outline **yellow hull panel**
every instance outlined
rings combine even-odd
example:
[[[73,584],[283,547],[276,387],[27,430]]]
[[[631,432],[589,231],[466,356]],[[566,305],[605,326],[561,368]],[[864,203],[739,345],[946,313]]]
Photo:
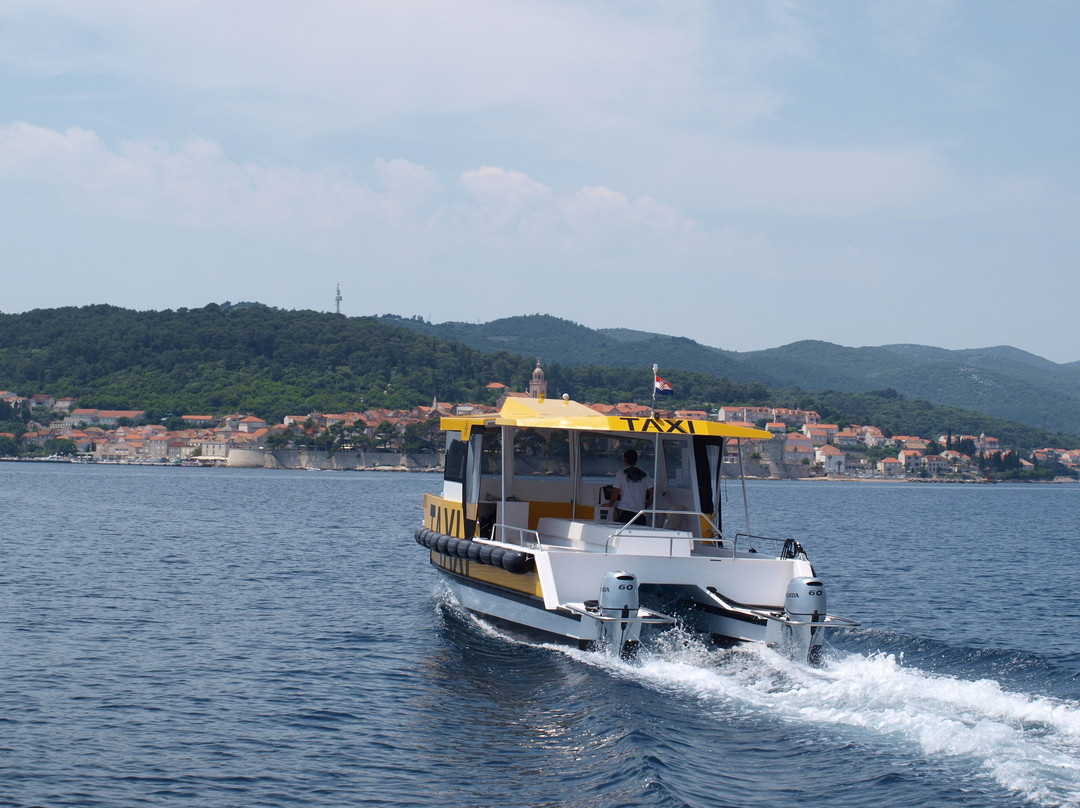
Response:
[[[535,571],[522,574],[514,574],[495,566],[474,562],[470,560],[444,554],[431,550],[430,557],[432,564],[450,573],[542,599],[542,591],[539,578]]]

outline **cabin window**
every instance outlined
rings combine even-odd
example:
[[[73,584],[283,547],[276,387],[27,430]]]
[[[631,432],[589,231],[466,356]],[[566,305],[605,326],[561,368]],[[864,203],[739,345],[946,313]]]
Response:
[[[539,430],[524,428],[519,428],[514,436],[513,445],[515,477],[542,476],[570,476],[570,452],[569,435],[566,430]]]
[[[697,437],[693,439],[695,450],[697,489],[700,502],[699,508],[702,512],[714,514],[719,527],[720,479],[720,464],[724,440],[723,438]]]
[[[483,429],[477,429],[472,432],[470,439],[470,448],[468,466],[468,482],[466,486],[466,502],[475,503],[479,500],[480,485],[483,468],[483,446],[485,442],[485,433]]]
[[[693,476],[691,465],[692,454],[688,440],[664,440],[663,445],[664,467],[668,488],[690,489]]]
[[[657,489],[657,507],[667,510],[686,511],[698,511],[700,507],[697,500],[695,486],[697,476],[691,442],[689,438],[665,439],[662,443],[663,462],[662,473],[665,484]],[[669,517],[674,525],[674,517]],[[683,524],[680,519],[677,524]]]
[[[583,481],[610,484],[616,473],[624,467],[623,455],[627,449],[634,449],[638,454],[637,466],[651,475],[655,475],[654,447],[654,439],[638,439],[623,437],[615,437],[594,433],[585,433],[581,440],[581,465]]]
[[[500,431],[497,429],[485,430],[482,451],[482,472],[485,477],[501,477],[501,461],[502,443]]]
[[[444,480],[448,482],[464,483],[466,477],[467,449],[467,444],[459,438],[448,442],[444,464]]]

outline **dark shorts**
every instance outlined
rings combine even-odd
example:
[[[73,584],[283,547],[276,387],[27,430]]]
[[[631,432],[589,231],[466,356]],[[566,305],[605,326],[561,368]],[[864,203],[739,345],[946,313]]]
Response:
[[[637,512],[616,508],[615,513],[616,522],[629,523],[633,518]],[[641,514],[634,522],[635,524],[644,525],[646,524],[646,519],[645,514]]]

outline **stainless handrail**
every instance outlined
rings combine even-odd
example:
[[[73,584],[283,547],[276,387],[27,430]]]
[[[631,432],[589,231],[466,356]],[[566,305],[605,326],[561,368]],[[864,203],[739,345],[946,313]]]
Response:
[[[518,546],[526,547],[525,538],[525,534],[531,534],[535,542],[536,549],[544,550],[538,531],[518,526],[495,522],[492,525],[492,538],[496,534],[496,530],[502,528],[501,539],[490,539],[503,544],[512,544],[506,538],[506,531],[516,531],[518,535]]]
[[[750,546],[748,551],[757,552],[753,549],[755,540],[773,542],[774,554],[779,555],[784,543],[792,539],[792,537],[774,537],[742,532],[735,534],[734,541],[734,545],[737,546],[739,539],[742,538],[746,539]]]
[[[665,536],[641,537],[659,540],[667,540],[669,544],[669,558],[673,555],[674,541],[714,541],[718,542],[731,541],[724,537],[710,517],[706,514],[683,510],[673,509],[644,509],[637,512],[632,519],[619,527],[613,534],[609,535],[605,543],[605,554],[610,553],[612,541],[619,538],[625,530],[637,527],[651,528],[655,530],[668,530],[668,528],[658,528],[654,525],[641,525],[635,524],[636,520],[643,515],[655,515],[660,514],[686,516],[705,519],[714,532],[714,538],[708,539],[694,535],[692,530],[690,536]],[[732,542],[732,553],[734,558],[734,542]]]

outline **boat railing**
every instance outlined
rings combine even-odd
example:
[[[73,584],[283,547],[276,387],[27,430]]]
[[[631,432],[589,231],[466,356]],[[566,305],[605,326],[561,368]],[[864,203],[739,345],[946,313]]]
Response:
[[[748,533],[735,533],[733,547],[737,549],[741,541],[743,547],[742,551],[748,553],[759,553],[759,543],[771,543],[772,552],[768,554],[773,557],[792,558],[803,552],[801,545],[791,538],[766,536]]]
[[[658,535],[654,539],[669,542],[669,554],[673,554],[674,543],[678,541],[690,542],[692,548],[695,544],[705,547],[713,548],[713,555],[718,550],[734,559],[739,553],[748,554],[758,554],[760,545],[766,543],[771,544],[771,553],[762,552],[762,557],[785,558],[795,558],[803,554],[803,548],[794,539],[783,537],[775,537],[749,533],[737,533],[733,535],[725,535],[708,514],[694,513],[693,517],[702,519],[711,530],[712,536],[707,538],[703,536],[681,537]],[[620,526],[608,539],[605,550],[609,552],[613,541],[619,538],[625,530],[640,526],[666,528],[666,519],[662,525],[656,525],[656,515],[684,517],[688,512],[680,510],[645,509],[640,511],[626,524]],[[643,516],[647,517],[644,525],[634,523]]]
[[[539,536],[538,531],[531,529],[519,526],[496,522],[493,526],[492,536],[500,536],[498,540],[506,544],[515,544],[522,547],[532,546],[538,549],[543,549]],[[517,539],[515,543],[508,534],[515,534]],[[532,540],[530,544],[526,542],[527,537]]]
[[[700,544],[723,550],[734,559],[739,552],[757,554],[761,543],[771,543],[772,553],[761,553],[766,557],[793,558],[802,553],[802,547],[792,539],[745,533],[737,533],[732,536],[724,535],[708,515],[697,513],[692,516],[705,520],[713,535],[707,538],[700,535],[678,536],[658,533],[654,536],[634,536],[640,538],[668,542],[668,554],[673,556],[676,543]],[[604,546],[605,553],[612,552],[612,544],[629,530],[643,527],[666,531],[665,525],[655,526],[657,515],[684,517],[689,513],[683,510],[645,509],[640,511],[628,522],[619,526],[608,536]],[[499,536],[502,543],[544,550],[538,530],[497,522],[493,526],[492,536]],[[647,520],[645,524],[636,524],[637,520],[644,515]]]
[[[668,517],[674,516],[680,518],[689,516],[706,520],[714,535],[709,539],[700,535],[678,536],[658,534],[653,537],[640,537],[651,538],[656,541],[666,541],[669,545],[669,555],[674,555],[675,542],[688,542],[692,550],[695,544],[705,542],[719,548],[730,547],[733,558],[735,553],[735,542],[726,538],[707,514],[695,513],[677,509],[643,509],[609,536],[605,545],[605,552],[611,552],[611,543],[623,535],[625,530],[643,527],[667,530],[668,519],[664,519],[662,524],[656,525],[656,516],[661,515]],[[645,523],[637,523],[642,516],[646,517]]]
[[[627,522],[620,527],[618,533],[624,528],[643,527],[652,527],[660,529],[668,529],[669,518],[664,519],[661,524],[657,524],[656,516],[661,515],[668,517],[676,517],[680,519],[686,517],[705,519],[715,534],[719,537],[720,531],[707,514],[693,512],[681,509],[657,509],[647,508],[639,511]],[[636,520],[646,516],[646,521],[640,523]]]

